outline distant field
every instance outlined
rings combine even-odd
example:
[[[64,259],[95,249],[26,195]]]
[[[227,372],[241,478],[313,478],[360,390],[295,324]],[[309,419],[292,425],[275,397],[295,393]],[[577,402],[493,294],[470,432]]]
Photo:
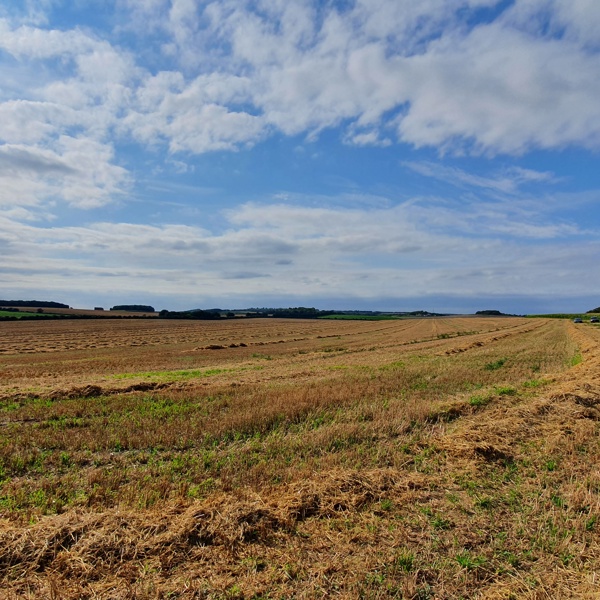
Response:
[[[51,312],[37,313],[37,310],[29,312],[25,311],[21,312],[12,311],[0,310],[0,317],[6,317],[17,318],[17,319],[25,317],[29,318],[34,317],[42,317],[57,316],[57,313]]]
[[[554,313],[556,314],[534,315],[528,315],[528,317],[535,318],[543,318],[566,319],[581,318],[584,320],[588,320],[592,317],[599,317],[600,313]]]
[[[213,321],[121,320],[0,322],[0,597],[55,598],[204,598],[209,599],[312,598],[597,598],[600,575],[600,435],[600,328],[553,319],[470,317],[374,321],[258,319]]]
[[[339,320],[365,320],[370,321],[391,320],[395,320],[401,317],[390,315],[348,315],[341,314],[337,315],[330,315],[319,317],[320,319]]]

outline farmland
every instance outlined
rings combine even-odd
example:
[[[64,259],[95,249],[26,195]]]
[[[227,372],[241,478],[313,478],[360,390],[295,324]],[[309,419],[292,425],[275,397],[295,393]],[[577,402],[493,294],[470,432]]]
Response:
[[[9,311],[0,309],[0,318],[20,319],[25,317],[30,318],[36,318],[52,316],[57,316],[52,313],[44,313],[44,314],[31,311],[32,312],[20,311]]]
[[[493,598],[592,598],[598,595],[600,494],[598,455],[600,329],[593,325],[546,319],[470,317],[370,321],[261,319],[210,321],[140,320],[0,322],[0,597],[15,598]]]

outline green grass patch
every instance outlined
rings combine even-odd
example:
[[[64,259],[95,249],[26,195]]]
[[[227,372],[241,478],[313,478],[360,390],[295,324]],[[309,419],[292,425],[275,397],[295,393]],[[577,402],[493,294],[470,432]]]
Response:
[[[485,366],[485,370],[492,371],[497,370],[504,366],[506,362],[506,358],[502,358],[495,361],[486,364]]]
[[[535,388],[542,387],[549,384],[550,383],[548,380],[544,379],[534,379],[523,382],[523,387],[528,388]]]
[[[61,315],[50,313],[41,313],[21,311],[12,311],[0,310],[0,318],[28,319],[29,318],[49,318],[47,317],[56,318],[61,316]]]
[[[379,368],[380,371],[393,370],[401,369],[405,367],[406,364],[405,361],[398,360],[400,361],[395,361],[387,364],[380,367]]]
[[[468,570],[473,570],[483,566],[487,561],[485,557],[474,555],[467,551],[465,551],[456,556],[456,560],[461,567]]]
[[[571,357],[570,362],[569,361],[570,366],[575,366],[581,363],[582,361],[582,356],[579,350]]]
[[[413,571],[415,564],[415,557],[414,553],[407,549],[403,549],[398,555],[396,559],[395,564],[400,571],[408,573]]]
[[[514,386],[510,386],[506,385],[507,386],[495,386],[494,388],[494,392],[499,395],[506,395],[511,396],[516,394],[517,390]]]
[[[469,398],[469,404],[475,407],[479,407],[487,405],[492,400],[492,396],[488,394],[477,394],[479,395],[474,395]]]
[[[117,374],[112,377],[115,379],[137,379],[141,378],[146,379],[175,381],[193,379],[197,378],[208,377],[241,369],[222,369],[216,368],[214,369],[190,369],[180,370],[158,371],[153,371]]]

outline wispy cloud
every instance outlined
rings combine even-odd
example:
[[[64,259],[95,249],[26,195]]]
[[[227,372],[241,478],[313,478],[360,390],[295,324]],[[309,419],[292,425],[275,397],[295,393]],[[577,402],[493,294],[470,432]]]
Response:
[[[183,225],[160,226],[100,223],[85,227],[40,228],[3,219],[0,223],[0,236],[6,243],[0,266],[9,269],[18,255],[21,268],[17,274],[6,271],[7,284],[35,279],[41,273],[71,290],[98,276],[110,275],[110,284],[130,289],[134,280],[140,293],[153,294],[159,288],[164,295],[184,297],[200,293],[208,301],[216,302],[240,294],[258,298],[275,290],[283,297],[337,297],[344,294],[349,298],[406,297],[421,294],[463,294],[467,297],[504,292],[527,295],[535,283],[536,294],[550,294],[566,283],[582,295],[587,287],[585,272],[596,261],[597,242],[571,237],[578,232],[548,224],[500,223],[495,213],[475,215],[469,225],[477,229],[477,235],[458,232],[455,223],[462,218],[458,211],[408,204],[384,209],[325,209],[288,205],[248,204],[228,214],[229,228],[221,233]],[[369,281],[367,286],[356,285],[360,281]],[[558,244],[543,243],[558,238]],[[577,263],[570,262],[577,253]],[[102,282],[94,283],[104,289]]]
[[[496,175],[484,177],[467,172],[459,168],[446,166],[442,164],[429,161],[402,161],[401,165],[421,175],[439,180],[460,188],[476,188],[506,194],[515,194],[519,192],[521,185],[531,183],[555,183],[559,180],[554,174],[548,171],[542,172],[516,167],[511,167]]]

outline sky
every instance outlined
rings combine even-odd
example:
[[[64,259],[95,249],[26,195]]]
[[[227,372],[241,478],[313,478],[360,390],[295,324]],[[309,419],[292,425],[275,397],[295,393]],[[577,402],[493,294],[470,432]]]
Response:
[[[54,300],[80,308],[134,303],[169,309],[311,306],[324,309],[459,312],[493,309],[519,314],[590,310],[600,305],[600,2],[596,0],[19,0],[0,0],[0,299]]]

